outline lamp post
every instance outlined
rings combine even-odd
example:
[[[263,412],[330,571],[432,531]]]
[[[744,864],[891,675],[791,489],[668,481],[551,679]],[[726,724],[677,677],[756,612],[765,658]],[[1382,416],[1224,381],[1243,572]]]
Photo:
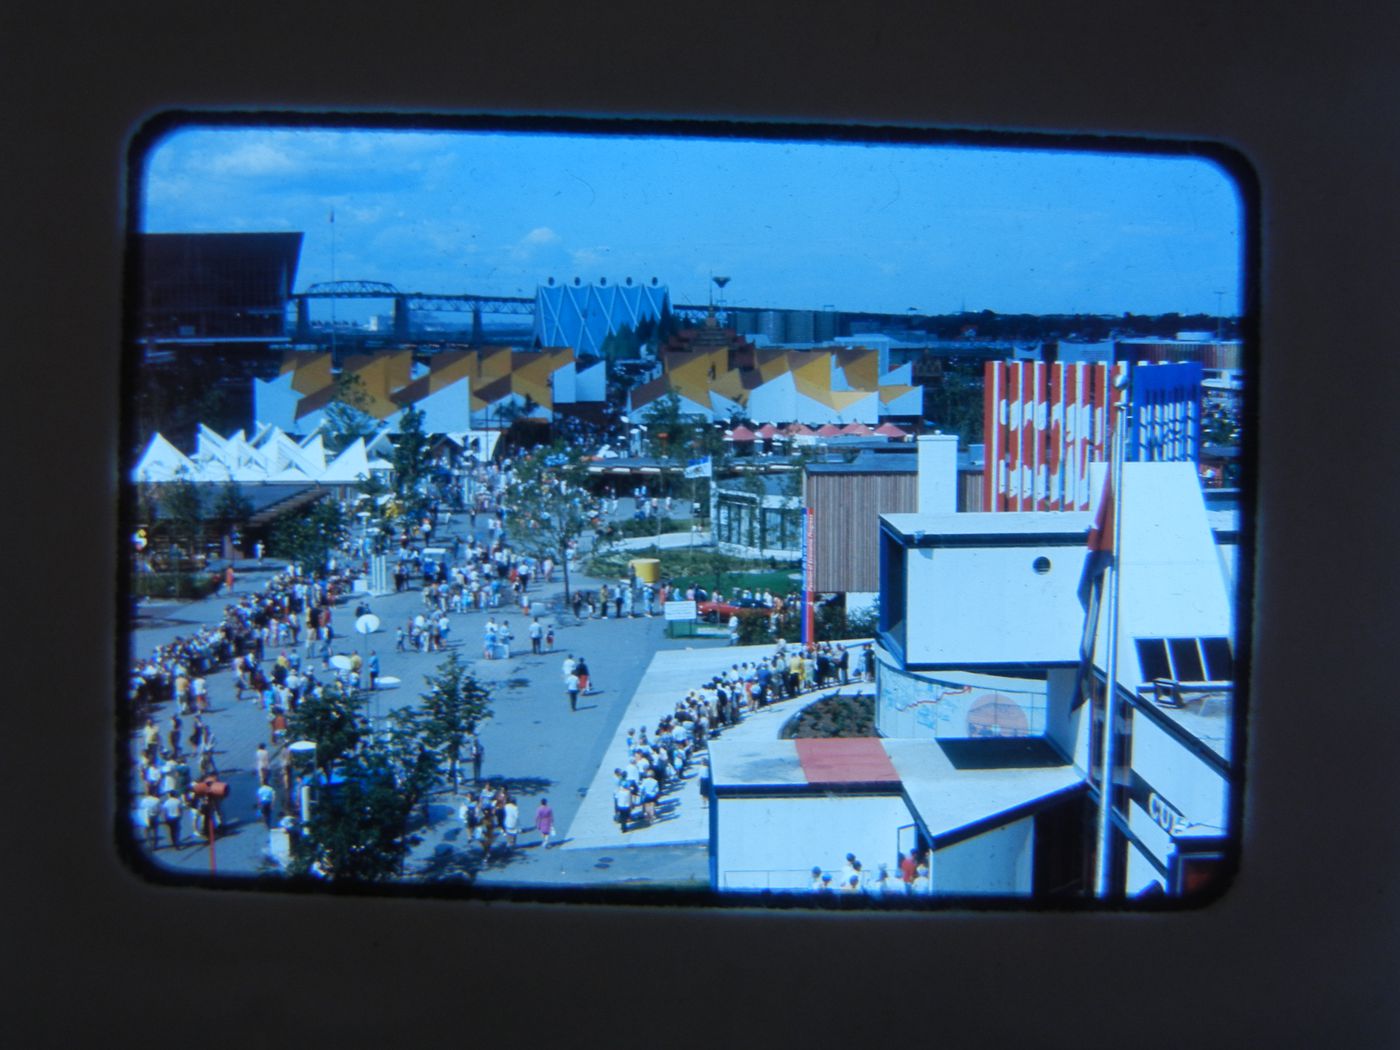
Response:
[[[1121,572],[1123,552],[1123,523],[1124,495],[1122,489],[1123,465],[1129,409],[1127,397],[1125,372],[1114,380],[1115,409],[1110,462],[1110,488],[1108,496],[1114,502],[1107,512],[1111,514],[1112,541],[1110,551],[1107,612],[1108,632],[1105,673],[1106,683],[1101,745],[1103,760],[1096,866],[1096,896],[1103,900],[1113,892],[1113,827],[1111,814],[1114,800],[1114,778],[1118,762],[1117,729],[1119,702],[1117,694]]]

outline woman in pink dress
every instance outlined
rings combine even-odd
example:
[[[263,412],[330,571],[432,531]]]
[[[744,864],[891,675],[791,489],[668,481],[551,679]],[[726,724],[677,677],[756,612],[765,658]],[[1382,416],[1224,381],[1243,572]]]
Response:
[[[547,798],[542,798],[536,813],[535,825],[542,838],[542,844],[544,848],[550,847],[554,821],[554,815],[552,809],[548,804]]]

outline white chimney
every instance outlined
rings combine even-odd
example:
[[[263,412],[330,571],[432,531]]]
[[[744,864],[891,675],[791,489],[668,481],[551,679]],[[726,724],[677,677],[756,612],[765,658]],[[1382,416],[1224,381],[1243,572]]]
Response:
[[[918,436],[917,486],[918,514],[951,514],[957,511],[957,468],[958,436],[954,435],[936,434]]]

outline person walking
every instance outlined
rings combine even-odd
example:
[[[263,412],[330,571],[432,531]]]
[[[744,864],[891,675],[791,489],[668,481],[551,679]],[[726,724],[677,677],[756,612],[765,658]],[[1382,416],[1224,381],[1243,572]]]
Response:
[[[481,783],[481,774],[484,755],[484,748],[477,734],[473,733],[469,739],[467,747],[467,755],[471,762],[473,773],[473,786],[479,788]]]
[[[180,848],[180,823],[184,813],[184,806],[178,794],[174,791],[170,791],[161,805],[161,813],[166,823],[170,835],[172,846],[177,852]]]
[[[275,792],[269,783],[263,782],[256,791],[256,800],[255,805],[269,832],[273,826],[273,807],[275,799]]]
[[[367,670],[369,689],[374,691],[380,672],[380,661],[375,650],[371,648],[367,666]]]
[[[159,849],[159,826],[161,815],[161,799],[153,794],[148,793],[142,796],[139,805],[139,812],[148,848],[153,852]]]
[[[255,755],[255,767],[260,785],[267,785],[269,781],[270,763],[270,754],[265,743],[259,743]]]
[[[537,655],[541,654],[541,646],[544,634],[544,629],[539,620],[537,615],[529,626],[529,635],[531,642],[532,654]]]
[[[554,813],[548,802],[548,798],[542,798],[537,809],[535,817],[535,827],[541,836],[543,848],[547,849],[551,844],[551,840],[554,824]]]
[[[565,687],[569,700],[571,711],[577,711],[577,701],[581,685],[579,676],[575,673],[571,672],[565,677]]]
[[[519,808],[513,796],[507,795],[504,804],[501,809],[501,821],[507,848],[515,849],[519,830]]]
[[[589,669],[585,658],[580,657],[577,662],[574,672],[578,679],[580,692],[584,695],[589,695],[593,690]]]

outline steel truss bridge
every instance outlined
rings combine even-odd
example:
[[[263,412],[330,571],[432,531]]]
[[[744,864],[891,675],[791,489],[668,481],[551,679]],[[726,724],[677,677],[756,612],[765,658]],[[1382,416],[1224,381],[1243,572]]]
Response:
[[[471,314],[471,343],[476,346],[483,342],[482,315],[512,315],[534,317],[536,298],[469,294],[442,294],[402,291],[388,282],[357,280],[313,283],[306,290],[292,295],[296,305],[296,340],[303,343],[313,340],[309,303],[313,300],[340,299],[348,300],[387,299],[394,301],[392,338],[408,342],[412,336],[412,317],[415,312],[443,313],[466,312]],[[712,308],[706,304],[672,304],[672,312],[689,321],[701,321]],[[774,312],[770,308],[719,306],[713,308],[721,317]]]

